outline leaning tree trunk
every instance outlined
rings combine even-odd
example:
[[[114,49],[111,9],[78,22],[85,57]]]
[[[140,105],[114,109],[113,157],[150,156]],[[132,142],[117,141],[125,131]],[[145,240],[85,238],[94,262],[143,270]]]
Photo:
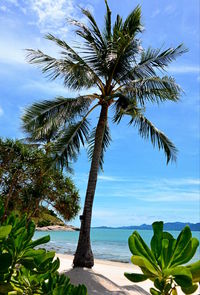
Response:
[[[104,103],[101,107],[101,111],[99,119],[96,130],[95,138],[95,142],[90,171],[89,175],[87,188],[85,201],[83,213],[80,217],[81,221],[81,225],[78,244],[73,263],[74,267],[84,267],[91,268],[94,264],[94,259],[91,247],[90,238],[90,232],[92,213],[93,202],[94,198],[97,180],[99,165],[102,149],[102,144],[104,133],[105,128],[107,121],[108,105]]]

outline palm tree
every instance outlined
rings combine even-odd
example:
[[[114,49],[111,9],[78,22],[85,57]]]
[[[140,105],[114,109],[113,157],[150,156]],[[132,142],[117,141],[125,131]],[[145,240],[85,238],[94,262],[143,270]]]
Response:
[[[87,142],[89,155],[91,159],[91,163],[83,213],[80,217],[81,225],[79,240],[73,263],[75,267],[93,267],[94,261],[90,241],[90,232],[93,204],[99,168],[103,166],[103,155],[111,140],[110,131],[108,123],[108,112],[112,107],[113,122],[118,124],[124,116],[129,116],[130,124],[135,126],[143,138],[150,139],[153,145],[164,150],[168,162],[176,159],[176,149],[173,143],[145,117],[145,106],[146,102],[158,103],[168,101],[178,102],[181,90],[173,78],[163,74],[167,66],[180,55],[187,51],[182,44],[175,48],[169,48],[163,51],[151,48],[143,49],[137,35],[143,31],[141,23],[141,9],[138,5],[128,16],[124,21],[118,14],[114,23],[111,23],[111,12],[106,0],[105,1],[106,6],[105,25],[103,31],[100,30],[92,14],[87,10],[81,8],[83,15],[88,19],[88,25],[76,20],[68,20],[76,27],[75,31],[81,42],[76,46],[76,50],[71,47],[64,41],[50,34],[45,37],[54,42],[62,49],[60,58],[54,58],[38,50],[29,49],[27,56],[29,62],[40,65],[43,72],[48,75],[51,79],[62,78],[65,86],[74,91],[96,87],[97,93],[81,95],[75,98],[58,97],[53,100],[47,100],[34,104],[27,109],[23,117],[23,127],[35,141],[43,140],[47,134],[53,134],[53,150],[56,155],[63,163],[67,164],[77,157],[81,146]],[[88,117],[97,107],[100,113],[96,127],[90,132]]]

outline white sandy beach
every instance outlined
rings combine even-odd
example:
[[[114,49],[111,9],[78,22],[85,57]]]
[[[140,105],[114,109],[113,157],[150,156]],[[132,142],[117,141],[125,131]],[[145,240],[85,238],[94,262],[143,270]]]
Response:
[[[64,254],[56,254],[60,259],[60,272],[64,273],[70,277],[72,283],[76,284],[85,284],[88,290],[88,295],[135,295],[139,294],[146,295],[150,294],[149,289],[154,286],[150,280],[136,284],[135,284],[126,279],[123,272],[140,272],[139,268],[136,267],[128,263],[124,263],[108,261],[104,260],[95,260],[95,266],[91,269],[85,269],[79,268],[73,269],[72,266],[73,256]],[[179,289],[178,294],[183,294]],[[200,294],[197,290],[194,294]]]

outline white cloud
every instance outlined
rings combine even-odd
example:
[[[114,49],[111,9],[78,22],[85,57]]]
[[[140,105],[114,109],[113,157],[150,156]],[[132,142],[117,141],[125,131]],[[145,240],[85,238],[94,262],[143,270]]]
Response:
[[[0,8],[6,12],[14,6],[18,8],[21,12],[29,16],[29,20],[28,24],[33,25],[38,27],[41,33],[48,33],[46,32],[56,33],[56,35],[60,35],[65,36],[69,29],[67,22],[67,18],[75,18],[85,22],[85,18],[80,14],[80,10],[78,6],[79,5],[89,9],[90,11],[94,11],[92,5],[88,4],[87,2],[83,4],[77,0],[19,0],[21,1],[15,0],[2,0],[3,5]]]
[[[3,109],[0,105],[0,115],[1,117],[4,113]]]
[[[106,189],[106,194],[111,197],[128,198],[133,198],[139,200],[143,200],[146,202],[197,202],[200,200],[199,191],[200,179],[192,178],[181,178],[167,179],[163,178],[159,179],[128,179],[128,178],[120,180],[121,179],[109,176],[104,179],[108,182],[108,184],[98,188],[97,197],[104,196]],[[115,181],[115,184],[111,185],[109,183]],[[123,181],[126,181],[126,185],[124,187]]]
[[[4,12],[9,11],[9,10],[5,5],[1,5],[3,6],[0,6],[0,10]]]
[[[29,0],[29,7],[35,15],[36,17],[36,23],[40,29],[41,32],[53,31],[59,33],[63,33],[64,27],[64,23],[66,23],[66,17],[72,17],[74,14],[75,7],[74,3],[75,4],[73,0],[56,0],[58,1],[50,0]]]
[[[179,66],[174,66],[174,67],[172,66],[168,68],[168,71],[174,73],[178,73],[183,74],[192,73],[196,74],[200,73],[200,69],[199,66],[185,65],[181,65]]]
[[[147,202],[193,202],[197,201],[197,203],[200,199],[198,190],[190,192],[172,192],[174,191],[168,192],[163,192],[158,193],[150,194],[147,196],[137,197],[137,199],[141,199]]]
[[[5,28],[2,32],[2,37],[0,43],[0,62],[8,64],[17,65],[27,64],[25,57],[26,53],[23,49],[28,48],[38,48],[49,55],[56,56],[59,49],[54,43],[48,41],[43,38],[43,33],[49,32],[65,39],[68,32],[67,40],[70,45],[73,38],[68,29],[72,27],[67,24],[67,18],[74,18],[85,21],[77,4],[82,4],[76,0],[25,0],[0,0],[1,4],[0,8],[1,18],[1,27]],[[29,24],[34,25],[34,34],[27,26],[27,22],[24,17],[20,18],[18,13],[15,18],[13,15],[14,11],[13,6],[22,13],[28,15]],[[81,6],[89,8],[92,12],[93,7],[86,4]],[[36,32],[35,27],[38,27],[40,33]],[[26,26],[26,30],[21,29]]]
[[[101,181],[105,181],[116,182],[127,181],[123,178],[116,177],[114,176],[100,175],[99,174],[98,179]]]

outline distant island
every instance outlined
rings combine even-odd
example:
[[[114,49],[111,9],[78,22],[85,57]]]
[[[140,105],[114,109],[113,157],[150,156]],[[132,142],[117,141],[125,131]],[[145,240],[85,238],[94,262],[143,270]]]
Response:
[[[167,222],[169,223],[164,223],[164,230],[170,230],[179,231],[183,229],[186,225],[190,225],[189,226],[192,232],[193,231],[200,231],[200,223],[193,224],[193,223],[171,222]],[[94,227],[92,228],[101,229],[120,229],[141,230],[152,230],[152,226],[147,224],[143,224],[139,226],[130,225],[132,226],[113,227],[103,226],[98,227]]]

